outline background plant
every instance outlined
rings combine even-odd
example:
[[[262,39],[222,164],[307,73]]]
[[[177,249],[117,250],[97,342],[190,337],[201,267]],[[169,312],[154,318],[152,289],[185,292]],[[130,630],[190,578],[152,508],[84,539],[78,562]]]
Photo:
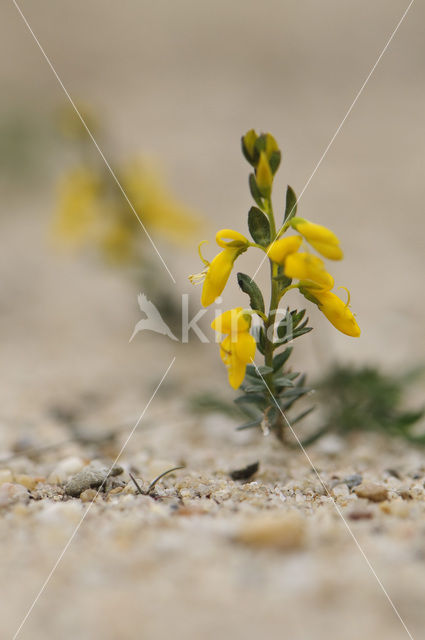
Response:
[[[133,280],[138,288],[154,297],[156,305],[168,323],[174,327],[180,320],[180,310],[170,291],[168,278],[164,278],[157,268],[157,257],[152,255],[151,246],[136,216],[111,176],[101,157],[72,109],[65,107],[58,112],[57,122],[65,138],[69,141],[72,160],[71,166],[59,180],[56,206],[53,222],[54,237],[67,246],[90,254],[107,266],[121,270]],[[149,232],[177,246],[185,247],[202,226],[200,216],[175,197],[155,164],[139,154],[114,164],[114,172],[143,224]],[[102,125],[94,111],[89,106],[79,105],[79,109],[102,149],[109,146]],[[155,292],[149,293],[154,280]],[[108,148],[108,157],[113,155]]]

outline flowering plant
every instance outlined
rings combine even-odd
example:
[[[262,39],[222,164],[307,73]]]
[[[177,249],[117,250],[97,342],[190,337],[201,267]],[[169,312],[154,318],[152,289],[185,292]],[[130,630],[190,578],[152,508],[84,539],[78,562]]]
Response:
[[[260,426],[264,432],[274,431],[280,439],[284,439],[284,413],[311,389],[305,385],[305,375],[290,370],[287,364],[293,348],[287,344],[311,330],[305,310],[280,309],[281,302],[287,292],[295,288],[311,303],[315,304],[336,329],[349,336],[359,337],[360,330],[349,304],[350,298],[345,302],[333,292],[334,280],[320,257],[310,252],[311,248],[324,258],[339,261],[343,256],[337,236],[325,227],[297,216],[297,199],[292,188],[287,186],[285,210],[281,226],[277,226],[272,203],[273,180],[281,162],[281,152],[273,136],[269,133],[259,135],[252,129],[242,137],[242,152],[253,170],[249,177],[249,188],[255,203],[248,212],[248,226],[252,241],[237,231],[225,228],[217,232],[216,241],[221,250],[210,263],[202,256],[200,243],[199,254],[205,266],[202,272],[190,277],[192,282],[203,281],[201,300],[203,306],[210,306],[223,291],[238,257],[250,248],[255,248],[263,252],[270,265],[270,298],[267,311],[262,291],[251,277],[241,272],[237,273],[239,288],[250,297],[250,310],[238,307],[224,312],[213,321],[212,328],[224,336],[220,344],[220,355],[227,368],[229,383],[235,389],[241,388],[244,393],[235,400],[251,420],[241,428]],[[257,350],[264,360],[260,367],[253,362]],[[309,409],[291,420],[293,425],[308,413]],[[254,327],[253,316],[260,318],[259,326]]]

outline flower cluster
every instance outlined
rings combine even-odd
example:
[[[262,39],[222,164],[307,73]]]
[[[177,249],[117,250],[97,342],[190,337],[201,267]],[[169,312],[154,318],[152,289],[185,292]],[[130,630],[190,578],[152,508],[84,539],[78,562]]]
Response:
[[[118,181],[135,211],[133,211],[123,194],[105,169],[104,164],[91,143],[86,131],[72,109],[65,107],[58,112],[58,124],[63,135],[74,142],[74,150],[78,159],[74,167],[67,172],[60,182],[54,223],[55,236],[78,248],[84,246],[95,249],[104,261],[111,264],[132,266],[138,269],[147,262],[144,249],[145,234],[140,233],[140,219],[149,231],[155,231],[177,244],[187,245],[200,230],[201,224],[198,216],[172,194],[155,165],[143,158],[137,156],[121,163],[114,170]],[[78,107],[90,129],[96,132],[97,139],[101,138],[102,126],[92,109],[84,104]]]
[[[294,393],[294,376],[291,372],[283,373],[282,368],[289,356],[291,347],[276,356],[274,352],[281,346],[311,330],[307,325],[308,319],[301,322],[305,313],[287,310],[285,322],[276,323],[278,308],[283,297],[290,289],[297,289],[309,302],[314,303],[336,329],[349,336],[359,337],[360,329],[349,305],[350,295],[346,303],[333,292],[334,278],[328,272],[322,259],[311,250],[330,260],[341,260],[343,255],[337,235],[325,227],[297,216],[297,199],[291,187],[287,187],[285,212],[281,226],[277,227],[271,198],[274,176],[280,164],[281,153],[273,136],[269,133],[258,135],[252,129],[242,139],[242,151],[253,169],[249,179],[250,192],[256,204],[248,212],[248,226],[252,241],[239,232],[231,229],[221,229],[216,235],[216,241],[221,250],[210,263],[203,257],[199,246],[199,253],[205,267],[200,273],[190,277],[192,282],[203,281],[201,300],[203,306],[210,306],[223,292],[237,258],[251,247],[261,250],[269,262],[271,281],[270,304],[266,314],[263,295],[254,281],[242,272],[237,274],[239,287],[249,295],[251,311],[239,307],[226,312],[214,320],[212,328],[226,335],[220,346],[221,357],[227,368],[230,385],[236,389],[242,385],[246,374],[249,384],[244,388],[245,396],[252,394],[254,389],[258,406],[264,415],[273,413],[264,395],[264,389],[260,392],[259,382],[266,382],[268,389],[282,398],[283,405],[288,409],[288,398],[301,396],[305,392],[303,386],[299,394]],[[262,325],[255,337],[249,333],[252,313],[261,317]],[[252,365],[256,348],[264,355],[264,365],[261,369]],[[249,404],[256,404],[252,395]]]

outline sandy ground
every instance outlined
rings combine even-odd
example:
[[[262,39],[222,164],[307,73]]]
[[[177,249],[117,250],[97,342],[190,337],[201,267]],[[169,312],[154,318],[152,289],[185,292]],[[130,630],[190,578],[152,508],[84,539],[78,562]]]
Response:
[[[20,177],[3,182],[0,326],[2,334],[0,440],[5,497],[0,513],[1,573],[5,594],[0,603],[1,634],[11,638],[89,504],[77,498],[62,499],[57,466],[112,460],[175,355],[174,366],[122,457],[124,483],[131,469],[146,482],[169,465],[185,462],[186,468],[158,485],[159,499],[133,495],[130,484],[124,491],[97,499],[20,633],[21,638],[142,638],[255,637],[388,639],[408,637],[344,525],[300,451],[287,451],[262,436],[234,434],[233,425],[217,415],[197,420],[186,413],[184,398],[195,389],[227,390],[215,345],[183,345],[141,334],[130,346],[127,341],[139,316],[134,288],[121,277],[86,259],[61,255],[52,248],[48,233],[57,177],[65,167],[50,158],[50,148],[40,146],[39,159],[53,169],[33,184]],[[178,195],[204,213],[212,231],[228,224],[245,232],[245,213],[250,204],[238,139],[250,126],[273,131],[285,151],[280,191],[289,181],[299,194],[406,7],[398,1],[355,2],[214,2],[77,2],[67,5],[41,0],[36,5],[24,0],[20,5],[72,96],[95,104],[107,124],[110,163],[141,150],[161,160]],[[333,268],[337,282],[348,286],[363,334],[360,341],[346,340],[312,312],[317,328],[296,351],[296,363],[317,374],[334,359],[384,363],[385,367],[408,366],[424,359],[423,243],[424,55],[423,33],[424,7],[416,2],[301,200],[302,215],[333,227],[343,242],[347,260]],[[311,451],[327,487],[355,473],[389,490],[382,503],[360,498],[342,482],[331,492],[415,639],[423,629],[423,545],[423,453],[371,437],[347,443],[329,441]],[[63,99],[61,90],[12,3],[1,8],[0,73],[3,95],[2,118],[27,110],[44,122]],[[76,412],[79,425],[98,434],[122,424],[125,429],[111,448],[70,444],[33,459],[23,456],[8,462],[3,459],[15,446],[39,446],[69,438],[69,429],[58,418],[58,409]],[[185,274],[199,270],[196,248],[180,252],[156,238],[177,280],[176,293],[189,292],[195,305],[199,293],[188,285]],[[54,489],[34,489],[33,501],[24,491],[14,500],[6,491],[22,474],[41,479]],[[260,471],[249,484],[230,481],[228,471],[259,459]],[[268,515],[275,514],[282,548],[270,534],[256,535],[257,518],[273,531]],[[241,269],[252,274],[259,263],[256,255],[241,258]],[[242,303],[241,294],[230,287],[224,304]]]

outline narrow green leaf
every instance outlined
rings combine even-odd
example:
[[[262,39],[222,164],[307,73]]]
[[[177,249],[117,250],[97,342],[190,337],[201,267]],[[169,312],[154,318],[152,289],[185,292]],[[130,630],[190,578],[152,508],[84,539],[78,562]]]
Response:
[[[299,414],[294,418],[291,421],[291,425],[294,425],[300,421],[305,417],[311,413],[315,408],[315,406],[313,406],[305,410]]]
[[[289,387],[293,388],[294,384],[291,380],[291,379],[285,376],[282,376],[274,378],[274,383],[276,387]]]
[[[279,151],[274,151],[270,156],[269,160],[269,164],[272,172],[274,174],[276,173],[279,167],[281,160],[281,152]]]
[[[257,184],[255,176],[252,172],[249,176],[249,186],[252,197],[259,207],[262,207],[263,203],[262,196]]]
[[[242,291],[248,295],[250,299],[250,305],[253,310],[258,310],[264,313],[265,307],[263,297],[259,288],[253,280],[247,275],[240,272],[237,274],[237,278],[238,284]]]
[[[256,427],[260,425],[262,420],[262,417],[259,417],[258,419],[245,423],[241,425],[236,428],[237,431],[243,430]]]
[[[288,347],[282,352],[273,357],[273,370],[276,372],[283,367],[283,366],[286,362],[290,356],[293,350],[293,347]]]
[[[292,218],[296,215],[297,207],[297,198],[292,188],[288,184],[286,195],[286,206],[285,211],[284,222],[286,222]]]
[[[285,398],[300,397],[312,391],[312,387],[299,387],[298,386],[287,389],[281,393],[279,395],[280,398]]]
[[[261,379],[261,376],[265,376],[273,372],[273,368],[266,366],[260,366],[256,367],[253,365],[249,364],[246,369],[246,373],[252,377],[259,379]]]
[[[266,216],[261,210],[256,207],[251,207],[251,208],[248,214],[248,225],[251,236],[256,243],[267,247],[270,243],[271,232],[270,234],[270,223]]]
[[[267,402],[263,396],[259,394],[251,394],[249,395],[243,395],[238,397],[234,401],[237,405],[241,404],[243,405],[248,404],[252,404],[259,408],[263,409],[267,406]]]

